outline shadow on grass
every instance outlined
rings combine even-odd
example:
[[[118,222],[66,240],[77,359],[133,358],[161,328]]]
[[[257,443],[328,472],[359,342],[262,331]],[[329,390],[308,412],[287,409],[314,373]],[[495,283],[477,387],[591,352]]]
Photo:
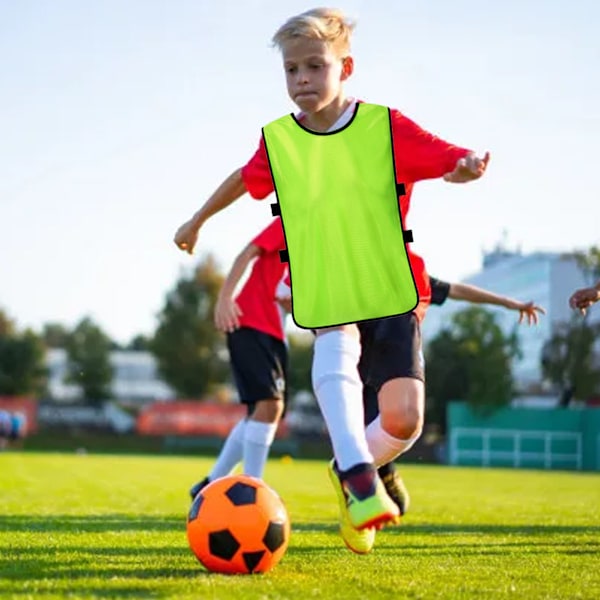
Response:
[[[105,515],[55,515],[49,516],[37,515],[25,516],[21,515],[15,516],[0,516],[0,532],[39,532],[68,533],[140,531],[156,532],[165,531],[185,531],[186,515],[176,516],[136,516],[124,514],[107,514]]]
[[[140,599],[165,598],[169,597],[169,594],[164,594],[149,590],[139,586],[119,586],[111,587],[104,585],[103,586],[97,585],[98,586],[90,585],[81,590],[81,594],[86,597],[103,598],[112,598],[110,599],[131,597]],[[17,598],[21,596],[31,598],[32,594],[31,589],[24,589],[22,590],[11,590],[10,595],[11,598]],[[49,590],[49,592],[54,594],[54,590]],[[69,593],[71,595],[75,592],[71,590]],[[39,590],[35,592],[38,594]]]
[[[376,547],[379,551],[401,552],[404,557],[419,556],[442,556],[451,557],[483,555],[487,556],[528,555],[600,555],[600,539],[596,536],[600,531],[600,526],[540,525],[536,526],[500,525],[440,524],[404,525],[386,528],[378,537]],[[319,532],[338,532],[338,525],[301,523],[295,523],[292,530],[304,533]],[[301,555],[315,553],[323,554],[337,549],[303,545],[299,547],[292,547],[289,553]],[[564,539],[586,534],[593,535],[595,539]]]
[[[20,581],[39,581],[50,587],[64,587],[65,583],[86,593],[92,592],[86,582],[93,586],[96,578],[107,581],[111,579],[130,580],[132,588],[128,589],[129,593],[135,593],[133,587],[140,585],[133,580],[162,580],[167,581],[179,578],[190,579],[213,575],[203,569],[187,546],[176,547],[170,546],[156,547],[133,546],[110,548],[103,546],[59,544],[50,547],[13,546],[4,549],[0,558],[0,580],[5,579],[11,582]],[[113,588],[107,588],[107,592]]]
[[[219,576],[206,572],[193,556],[183,538],[180,545],[156,543],[150,546],[148,538],[126,537],[115,548],[102,543],[102,534],[110,532],[140,533],[149,532],[185,534],[185,516],[131,516],[124,513],[91,516],[75,515],[41,516],[0,516],[0,533],[40,533],[40,543],[30,544],[11,539],[10,535],[3,536],[8,542],[0,554],[0,578],[22,587],[23,591],[11,589],[12,596],[30,595],[31,584],[59,593],[67,589],[73,592],[101,597],[133,596],[162,598],[161,585],[169,586],[173,579],[202,579]],[[600,526],[536,525],[447,524],[408,524],[386,529],[377,541],[376,550],[408,558],[434,556],[458,559],[462,557],[510,556],[514,558],[537,556],[597,555],[600,550],[598,535]],[[325,560],[347,554],[340,539],[338,545],[315,544],[296,546],[293,541],[288,551],[288,558]],[[333,522],[316,523],[293,522],[293,533],[338,535],[338,525]],[[117,588],[102,587],[98,580],[118,579]],[[570,540],[560,536],[579,536],[594,535],[594,539]],[[83,534],[61,538],[60,534]],[[139,582],[146,582],[150,589]]]
[[[538,525],[497,525],[475,524],[424,524],[418,525],[402,524],[397,527],[386,528],[384,532],[399,536],[448,535],[454,536],[467,535],[505,536],[510,535],[536,536],[559,535],[572,535],[585,533],[594,534],[600,533],[600,526]],[[337,532],[339,526],[335,523],[308,523],[304,522],[296,523],[292,522],[292,531],[305,532]]]
[[[403,524],[399,527],[386,529],[386,531],[400,535],[450,535],[455,536],[463,534],[468,535],[522,535],[527,536],[570,535],[586,533],[592,534],[600,532],[600,526],[550,525],[518,525],[462,524],[457,523],[447,524]]]

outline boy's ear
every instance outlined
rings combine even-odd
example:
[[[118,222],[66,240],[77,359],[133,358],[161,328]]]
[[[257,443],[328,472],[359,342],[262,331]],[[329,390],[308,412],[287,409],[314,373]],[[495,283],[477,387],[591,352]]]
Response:
[[[353,74],[354,68],[354,62],[352,56],[348,56],[342,59],[342,66],[343,66],[342,70],[341,79],[342,81],[347,79]]]

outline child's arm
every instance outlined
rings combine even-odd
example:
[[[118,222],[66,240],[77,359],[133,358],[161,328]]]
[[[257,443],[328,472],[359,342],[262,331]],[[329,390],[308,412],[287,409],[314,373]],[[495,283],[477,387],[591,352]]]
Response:
[[[283,310],[287,313],[292,313],[292,306],[291,289],[289,285],[289,274],[286,272],[282,278],[276,289],[276,301]]]
[[[569,300],[569,305],[574,309],[579,310],[582,315],[585,315],[588,308],[600,300],[600,281],[598,281],[595,286],[589,288],[585,288],[577,290],[572,294]]]
[[[519,319],[520,324],[526,316],[528,324],[537,324],[539,319],[538,312],[545,315],[545,308],[536,305],[532,302],[522,302],[506,297],[498,295],[478,287],[472,285],[459,283],[450,283],[449,298],[457,300],[463,300],[471,303],[488,304],[501,306],[511,310],[518,310],[520,314]]]
[[[231,174],[217,189],[200,209],[194,214],[192,218],[179,227],[174,237],[175,244],[182,250],[192,254],[195,246],[197,242],[199,230],[208,219],[231,204],[246,192],[246,188],[242,178],[241,169],[238,169]]]
[[[248,266],[253,259],[260,255],[262,249],[251,242],[236,258],[230,270],[220,291],[215,308],[214,319],[215,325],[220,331],[227,332],[231,332],[240,327],[239,318],[243,313],[233,298],[234,291],[237,285],[244,274]]]
[[[391,113],[394,150],[399,181],[406,182],[414,182],[427,179],[434,179],[443,177],[447,182],[462,183],[476,179],[482,176],[486,169],[490,156],[487,152],[483,158],[478,158],[475,153],[468,149],[451,144],[424,129],[398,111],[393,109]]]

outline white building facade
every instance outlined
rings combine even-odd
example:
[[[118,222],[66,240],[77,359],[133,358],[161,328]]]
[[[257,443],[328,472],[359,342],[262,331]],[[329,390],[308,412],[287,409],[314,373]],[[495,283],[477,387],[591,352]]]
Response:
[[[115,399],[135,403],[143,403],[152,401],[173,399],[175,395],[173,390],[160,379],[154,357],[150,353],[141,351],[111,351],[110,360],[114,370],[114,376],[112,384],[112,391]],[[50,349],[47,354],[46,361],[49,372],[48,390],[54,400],[67,402],[77,399],[80,394],[77,386],[65,383],[65,379],[67,372],[67,358],[66,351],[62,349]]]

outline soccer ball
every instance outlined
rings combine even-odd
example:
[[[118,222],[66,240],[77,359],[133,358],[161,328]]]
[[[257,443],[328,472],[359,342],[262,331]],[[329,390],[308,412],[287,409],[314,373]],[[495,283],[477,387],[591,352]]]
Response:
[[[243,475],[218,478],[210,483],[199,492],[192,504],[187,518],[187,537],[191,550],[206,569],[216,573],[239,574],[262,573],[270,570],[281,560],[288,546],[290,531],[290,524],[287,510],[277,493],[259,479]]]

